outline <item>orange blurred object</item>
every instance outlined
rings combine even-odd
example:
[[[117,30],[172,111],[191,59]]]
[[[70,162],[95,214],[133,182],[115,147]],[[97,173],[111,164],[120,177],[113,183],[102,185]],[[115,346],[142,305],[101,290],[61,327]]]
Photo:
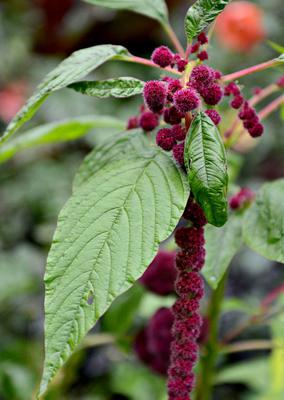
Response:
[[[0,91],[0,117],[4,122],[8,123],[25,103],[26,97],[28,90],[28,85],[23,81],[17,81],[19,82],[14,82],[10,84],[1,90]]]
[[[238,1],[229,4],[217,19],[215,29],[218,40],[223,46],[231,50],[239,52],[246,52],[252,49],[257,44],[265,38],[265,31],[263,23],[263,12],[261,8],[255,4],[247,1]]]

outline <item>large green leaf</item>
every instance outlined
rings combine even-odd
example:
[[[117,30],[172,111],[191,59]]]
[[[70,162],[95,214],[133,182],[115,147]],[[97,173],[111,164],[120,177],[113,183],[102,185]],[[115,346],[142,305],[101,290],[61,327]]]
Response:
[[[284,182],[284,178],[270,183],[263,185],[258,194],[255,203],[248,211],[244,222],[243,233],[245,243],[256,252],[269,259],[284,263]]]
[[[88,133],[92,128],[116,128],[120,131],[125,128],[125,122],[113,117],[105,116],[85,116],[42,125],[23,133],[22,135],[7,143],[0,147],[0,163],[5,162],[19,152],[25,149],[45,144],[69,141],[76,139]]]
[[[123,98],[128,97],[142,93],[144,85],[144,82],[138,79],[127,77],[120,77],[122,78],[110,79],[102,81],[83,81],[74,83],[68,86],[68,87],[73,89],[80,93],[95,97],[104,98],[112,96],[119,98]]]
[[[163,24],[167,23],[168,19],[168,12],[166,4],[164,0],[83,0],[88,3],[114,9],[121,9],[133,11],[147,16],[154,19],[158,20],[159,22]]]
[[[62,62],[52,71],[46,76],[33,95],[11,121],[4,134],[0,139],[0,143],[5,141],[18,129],[35,114],[38,109],[51,93],[67,86],[85,77],[92,71],[105,62],[109,60],[118,59],[123,59],[123,56],[128,56],[129,54],[125,48],[121,46],[109,45],[99,45],[74,52],[73,54]]]
[[[188,41],[190,41],[206,28],[223,10],[230,0],[198,0],[189,8],[185,18],[185,30]]]
[[[203,275],[209,284],[215,290],[227,269],[233,257],[242,245],[242,224],[243,216],[239,214],[232,214],[224,226],[220,228],[217,228],[211,225],[207,225],[205,230],[206,252],[206,259],[204,268],[202,270]]]
[[[185,162],[188,173],[189,183],[192,191],[196,200],[204,210],[208,222],[213,225],[218,226],[223,226],[227,219],[227,198],[226,200],[228,180],[226,154],[224,146],[218,130],[210,118],[204,112],[199,112],[192,122],[187,137],[185,147]]]
[[[48,259],[45,280],[46,289],[45,308],[46,315],[45,324],[45,359],[44,370],[40,392],[43,393],[56,373],[88,331],[105,311],[116,297],[128,289],[142,274],[154,257],[158,249],[159,243],[169,236],[178,222],[186,203],[189,189],[184,174],[175,164],[170,157],[155,146],[145,145],[141,134],[140,147],[136,146],[136,150],[122,158],[114,159],[102,165],[83,183],[76,190],[59,215],[58,225]],[[96,150],[92,155],[96,160]]]

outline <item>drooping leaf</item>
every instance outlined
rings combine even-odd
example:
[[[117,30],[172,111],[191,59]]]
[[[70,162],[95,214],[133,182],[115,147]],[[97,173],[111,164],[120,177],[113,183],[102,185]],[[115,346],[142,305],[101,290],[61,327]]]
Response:
[[[20,136],[0,147],[0,163],[5,162],[19,152],[25,149],[45,144],[69,141],[74,140],[88,133],[92,128],[116,128],[120,131],[125,128],[125,122],[113,117],[105,116],[85,116],[42,125],[25,132]]]
[[[163,24],[167,23],[168,19],[168,12],[166,4],[164,0],[83,0],[88,3],[114,9],[118,9],[132,11],[145,15],[149,17],[157,20]]]
[[[203,209],[209,223],[216,226],[223,226],[227,219],[227,200],[226,200],[228,180],[226,154],[224,146],[218,130],[210,118],[204,112],[199,112],[192,122],[187,137],[185,147],[185,163],[188,174],[189,184],[196,200]]]
[[[102,81],[83,81],[74,83],[68,86],[76,91],[86,95],[91,96],[102,98],[110,97],[111,96],[119,98],[123,98],[130,97],[142,93],[144,85],[144,82],[138,79],[127,77],[120,77],[122,78],[110,79]]]
[[[243,227],[243,234],[245,243],[256,252],[269,259],[284,263],[284,183],[284,179],[280,179],[273,182],[263,185],[259,192],[253,205],[247,212]]]
[[[45,308],[45,361],[41,389],[42,394],[46,389],[48,384],[88,331],[105,311],[116,297],[128,289],[142,274],[157,252],[159,243],[168,237],[176,225],[185,206],[189,190],[184,174],[175,164],[169,156],[157,148],[145,144],[141,134],[140,147],[136,141],[136,150],[122,158],[113,159],[100,165],[92,174],[88,174],[88,179],[76,188],[73,195],[60,213],[58,225],[48,259],[45,280],[46,289]],[[96,151],[93,151],[94,165],[96,166]],[[131,132],[129,140],[133,137]]]
[[[185,30],[188,41],[190,41],[206,28],[223,10],[230,0],[198,0],[189,8],[185,18]]]
[[[4,134],[0,139],[0,143],[5,141],[18,129],[23,125],[23,123],[31,119],[41,105],[51,93],[67,86],[87,76],[89,73],[108,60],[121,59],[129,54],[125,48],[121,46],[109,45],[100,45],[80,50],[75,52],[69,57],[62,62],[52,71],[46,76],[33,95],[16,115],[9,124]]]
[[[242,227],[243,215],[237,214],[232,214],[224,226],[220,228],[217,228],[211,225],[207,225],[205,230],[206,252],[206,258],[204,268],[202,269],[202,273],[209,285],[215,290],[227,269],[232,259],[241,246],[242,244]]]

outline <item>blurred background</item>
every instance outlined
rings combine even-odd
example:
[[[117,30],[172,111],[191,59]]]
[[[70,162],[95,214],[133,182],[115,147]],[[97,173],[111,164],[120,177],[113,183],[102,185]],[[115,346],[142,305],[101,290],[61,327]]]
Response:
[[[85,156],[92,148],[117,131],[105,129],[94,131],[79,140],[65,144],[49,145],[22,152],[5,164],[0,165],[0,400],[26,400],[34,398],[40,378],[43,355],[43,276],[45,263],[59,211],[71,193],[71,185],[75,172]],[[124,45],[132,54],[148,58],[155,47],[169,43],[157,22],[137,14],[92,6],[79,0],[0,0],[0,126],[2,131],[42,78],[64,58],[77,49],[107,43]],[[64,400],[166,400],[164,372],[153,367],[143,352],[145,344],[141,338],[141,330],[160,307],[170,307],[174,298],[172,294],[160,295],[139,283],[117,300],[85,341],[81,349],[74,354],[54,383],[45,399]],[[210,64],[226,74],[277,56],[276,44],[283,46],[283,26],[284,10],[282,0],[259,0],[251,3],[238,1],[240,12],[234,13],[217,28],[209,49]],[[243,248],[233,261],[230,271],[219,336],[225,335],[231,328],[254,315],[263,300],[284,281],[284,267],[271,262]],[[255,352],[239,352],[220,355],[214,398],[220,400],[252,400],[259,399],[276,400],[270,387],[271,368],[277,371],[280,385],[284,375],[284,355],[264,350]],[[232,172],[237,179],[236,183],[256,189],[264,182],[284,176],[283,150],[284,146],[283,124],[284,108],[271,115],[265,122],[266,134],[253,144],[247,138],[231,156]],[[108,99],[99,101],[65,89],[54,94],[40,110],[29,126],[35,126],[73,116],[92,115],[112,115],[124,120],[137,113],[141,100],[138,96],[123,100]],[[235,337],[238,339],[284,340],[283,301],[279,295],[273,298],[276,317],[254,324]],[[157,71],[125,63],[111,62],[99,68],[95,73],[96,79],[120,76],[134,76],[145,80],[155,78]],[[183,18],[191,2],[183,0],[168,0],[171,22],[180,39],[184,41]],[[273,69],[242,79],[247,96],[257,87],[262,87],[278,79],[282,71]],[[224,131],[232,118],[231,111],[224,106]]]

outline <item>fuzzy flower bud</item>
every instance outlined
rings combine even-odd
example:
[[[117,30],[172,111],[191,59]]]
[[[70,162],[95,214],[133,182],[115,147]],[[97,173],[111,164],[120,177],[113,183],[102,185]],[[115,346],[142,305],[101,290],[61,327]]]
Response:
[[[140,279],[140,283],[152,292],[164,296],[169,294],[174,291],[174,282],[176,278],[177,274],[175,267],[175,252],[171,252],[160,250],[152,262],[146,270]]]
[[[138,128],[139,124],[139,118],[137,116],[133,116],[128,119],[127,128],[127,130],[129,130],[133,129]]]
[[[244,101],[244,98],[240,95],[236,95],[233,99],[230,104],[232,108],[237,109],[239,109],[242,105]]]
[[[250,128],[248,130],[249,134],[254,138],[258,137],[262,135],[264,131],[264,126],[260,123],[258,123],[256,124]]]
[[[211,85],[212,86],[202,88],[202,89],[200,92],[200,93],[204,100],[206,104],[210,105],[214,105],[218,104],[221,100],[223,96],[223,92],[221,87],[219,84],[215,83]]]
[[[156,137],[156,141],[157,145],[163,149],[163,150],[168,151],[172,150],[174,146],[176,143],[176,141],[174,137],[170,128],[161,128],[157,133]]]
[[[203,32],[201,32],[197,37],[198,42],[202,45],[208,43],[208,39],[205,33]]]
[[[208,116],[213,122],[216,126],[217,125],[221,122],[221,117],[219,113],[215,110],[213,109],[209,109],[205,111],[205,112]]]
[[[173,59],[173,54],[168,47],[164,46],[162,46],[157,48],[156,48],[152,54],[151,58],[153,62],[163,68],[167,67],[168,66],[172,63]]]
[[[172,131],[173,135],[177,141],[181,141],[185,140],[186,136],[186,130],[183,126],[179,124],[176,124],[172,127]]]
[[[173,156],[176,162],[182,167],[184,167],[184,142],[177,144],[173,147]]]
[[[146,111],[142,113],[139,120],[139,125],[144,131],[149,132],[156,128],[157,127],[159,123],[159,119],[157,115],[150,111]]]
[[[186,88],[187,89],[182,89],[176,92],[175,93],[173,99],[174,99],[174,103],[176,107],[181,113],[185,113],[193,110],[197,108],[200,104],[200,100],[197,93],[194,89]]]
[[[145,102],[149,109],[154,113],[159,112],[163,109],[166,99],[167,92],[166,89],[166,84],[160,81],[149,81],[145,84],[143,93]]]
[[[191,73],[190,78],[190,85],[193,87],[198,91],[203,88],[207,86],[209,86],[213,84],[215,80],[215,71],[211,68],[206,65],[199,65],[194,67]]]
[[[172,125],[174,125],[179,124],[184,116],[184,114],[179,111],[175,106],[171,106],[173,107],[166,108],[164,111],[164,121],[169,124]]]
[[[208,55],[207,51],[204,50],[202,51],[199,53],[198,53],[197,57],[200,61],[204,61],[208,59]]]
[[[194,53],[198,52],[198,51],[200,47],[200,43],[199,42],[195,43],[195,44],[191,46],[191,51],[190,49],[191,54],[195,54]]]
[[[284,88],[284,75],[280,77],[276,82],[276,83],[280,88]]]

